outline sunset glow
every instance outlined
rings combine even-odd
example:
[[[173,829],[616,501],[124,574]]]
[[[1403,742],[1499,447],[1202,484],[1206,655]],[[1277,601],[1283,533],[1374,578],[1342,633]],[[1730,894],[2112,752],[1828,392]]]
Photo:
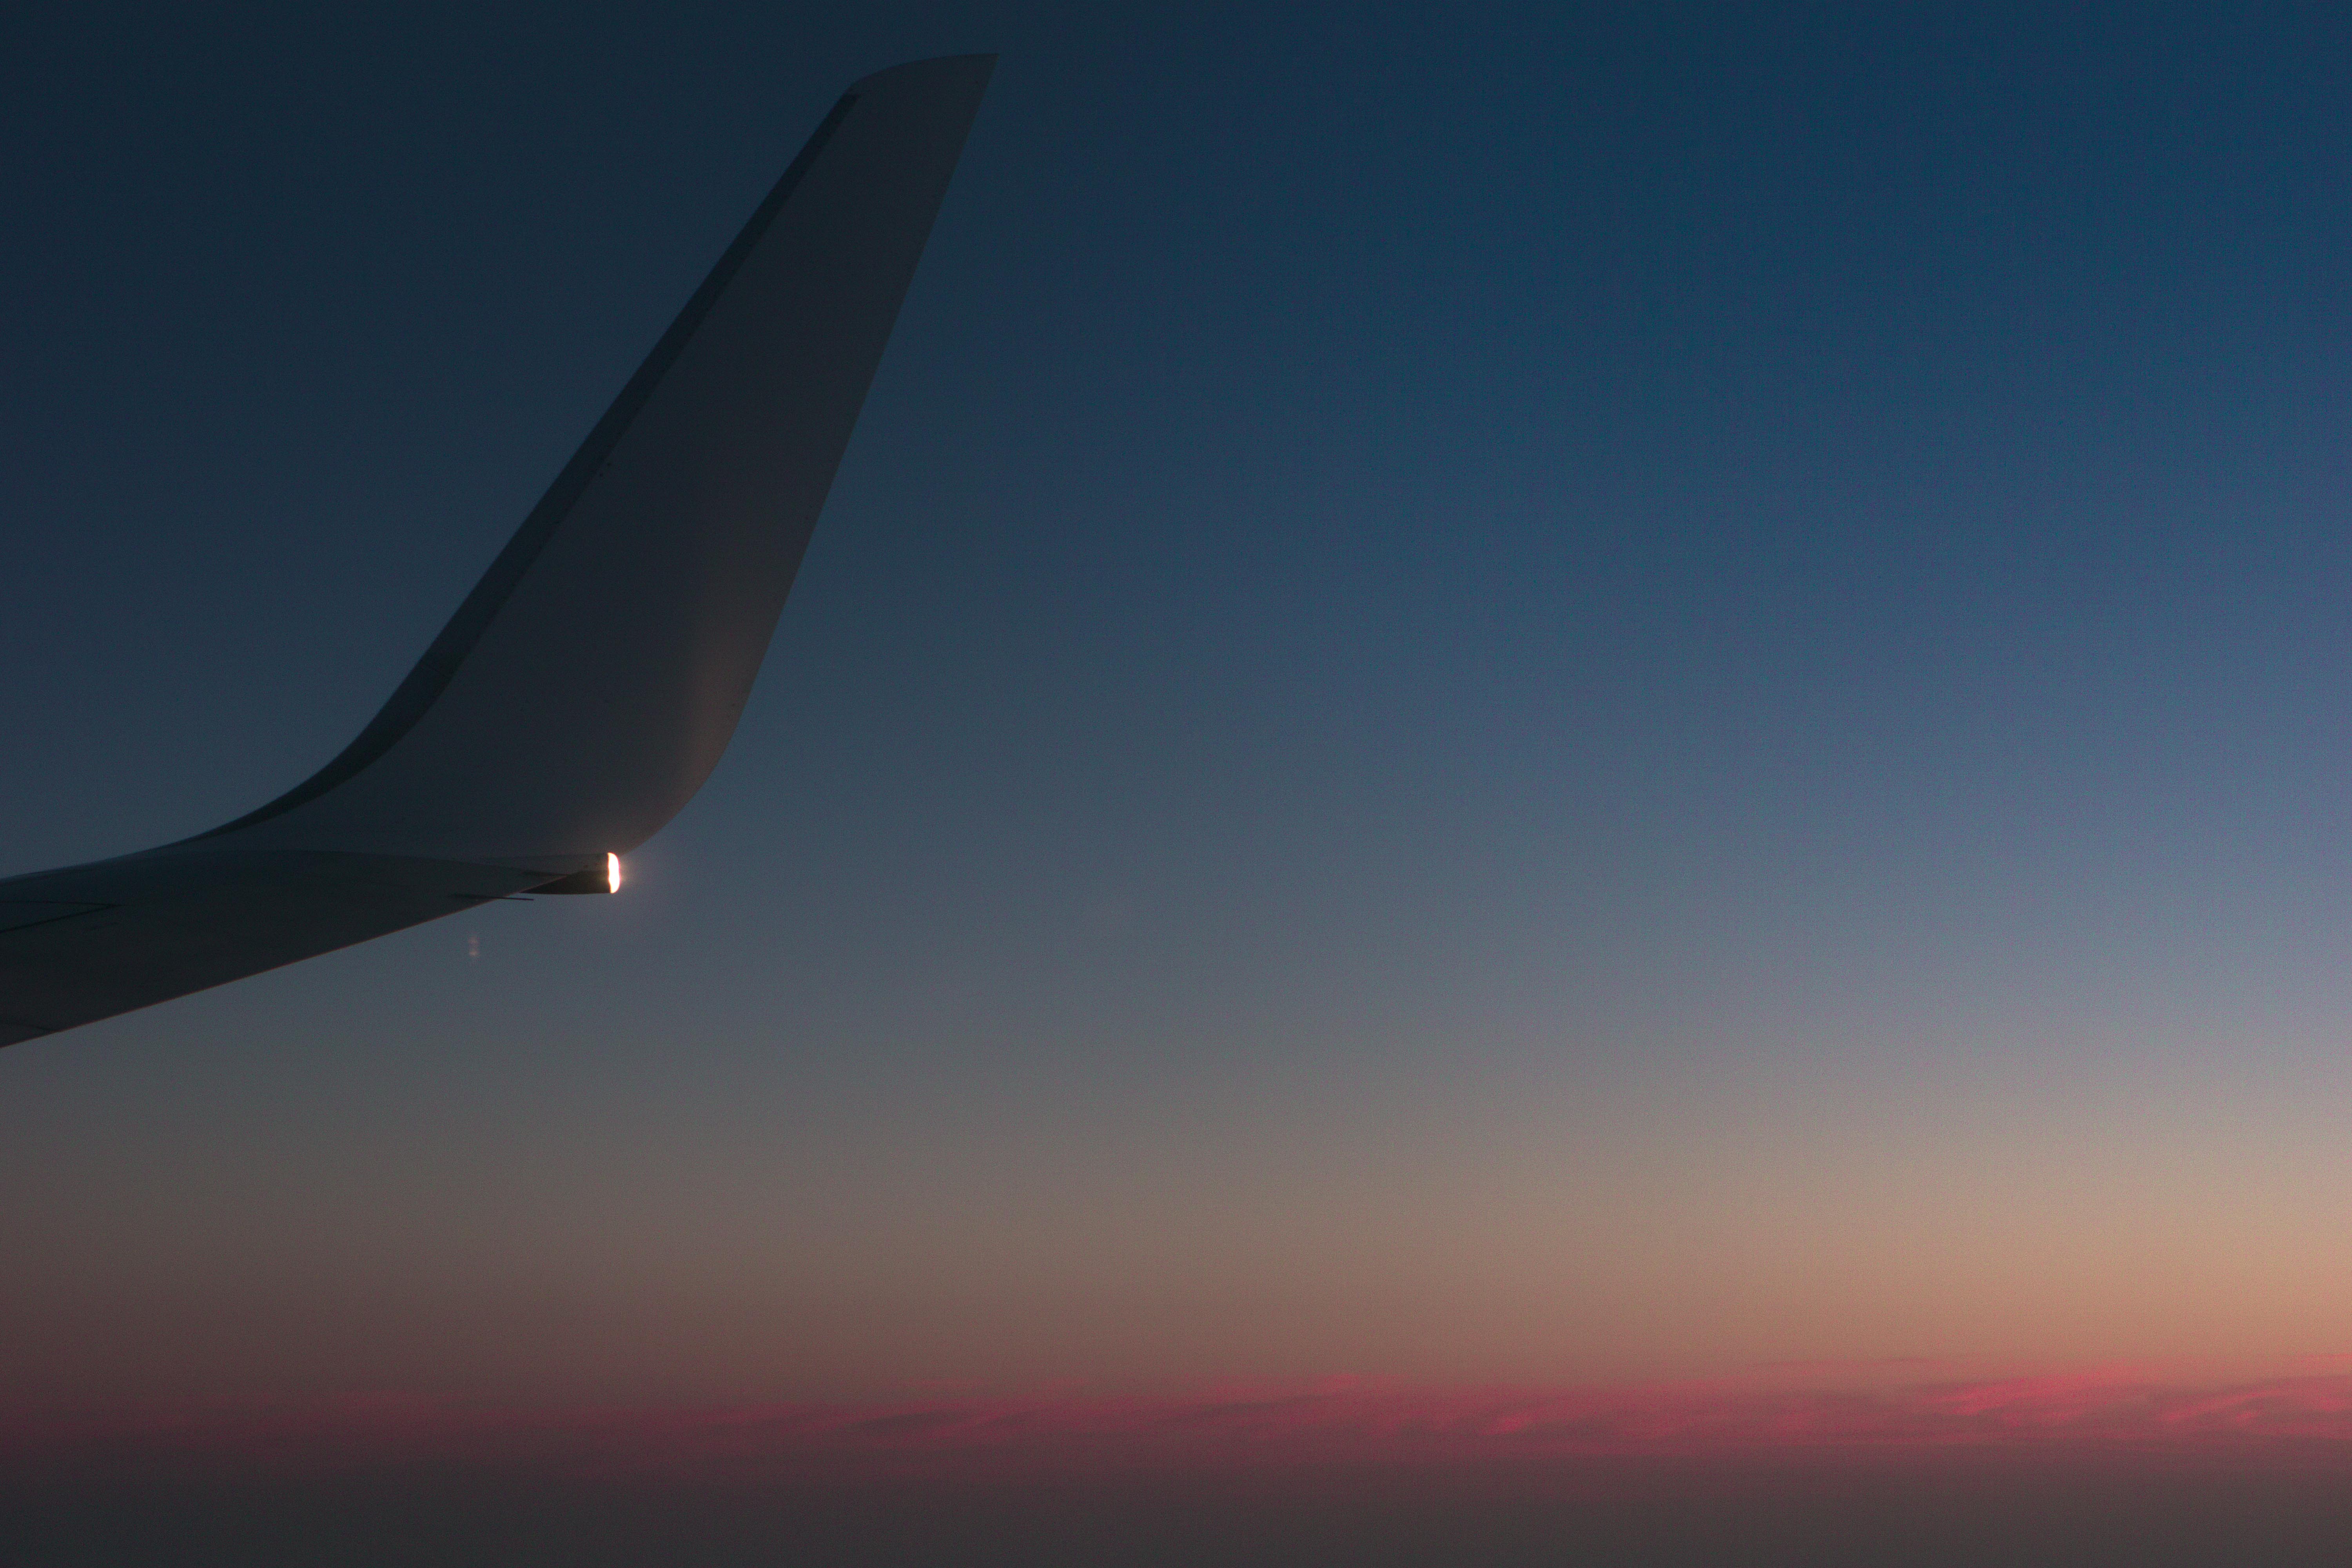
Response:
[[[337,6],[262,15],[58,6],[0,58],[9,378],[0,597],[0,875],[179,846],[305,777],[349,774],[352,735],[425,748],[450,793],[268,817],[270,875],[422,921],[376,939],[259,907],[239,858],[174,908],[184,957],[236,921],[276,969],[0,1048],[0,1551],[50,1568],[329,1561],[355,1541],[393,1568],[1215,1564],[1217,1568],[2335,1565],[2352,1525],[2352,7],[1660,5],[1149,7]],[[661,408],[659,462],[566,467],[848,84],[890,63],[971,48],[1001,56],[881,353],[804,400],[783,374],[847,329],[815,310]],[[585,798],[541,833],[476,743],[574,675],[660,743],[621,746],[599,696],[517,751],[533,804],[594,756],[646,821]],[[517,530],[552,495],[591,531],[650,517],[607,597]],[[721,479],[779,459],[759,420],[835,441],[771,488],[817,521],[805,546]],[[505,592],[614,630],[536,654],[478,623]],[[489,895],[542,876],[593,891],[593,843],[630,843],[626,899]],[[866,307],[874,271],[792,237],[767,278],[824,262]],[[636,644],[617,622],[659,601],[695,634]]]

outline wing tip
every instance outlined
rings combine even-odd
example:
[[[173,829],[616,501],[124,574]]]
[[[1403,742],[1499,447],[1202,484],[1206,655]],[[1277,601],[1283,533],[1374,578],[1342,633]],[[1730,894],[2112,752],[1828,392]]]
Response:
[[[873,72],[853,83],[847,90],[851,95],[896,83],[904,79],[923,76],[947,77],[966,76],[983,83],[1000,58],[994,51],[940,56],[904,62]]]

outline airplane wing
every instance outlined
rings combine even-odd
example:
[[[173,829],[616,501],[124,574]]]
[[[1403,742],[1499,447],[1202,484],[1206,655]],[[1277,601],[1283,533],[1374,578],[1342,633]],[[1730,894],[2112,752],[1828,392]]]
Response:
[[[612,891],[625,854],[676,815],[716,766],[743,707],[990,77],[993,56],[919,61],[868,76],[845,92],[459,609],[374,719],[320,772],[268,805],[212,832],[135,855],[0,880],[0,1045],[12,1044],[225,983],[522,891]]]

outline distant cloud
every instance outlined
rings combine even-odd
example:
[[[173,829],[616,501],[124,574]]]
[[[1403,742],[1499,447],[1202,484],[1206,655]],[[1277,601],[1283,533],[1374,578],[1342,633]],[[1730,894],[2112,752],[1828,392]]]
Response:
[[[382,1396],[297,1406],[200,1407],[22,1416],[0,1427],[0,1463],[25,1473],[309,1474],[427,1464],[564,1477],[940,1476],[1338,1465],[1476,1467],[1485,1462],[1549,1465],[1642,1459],[1820,1460],[1942,1455],[2221,1456],[2238,1461],[2352,1467],[2352,1373],[2333,1371],[2205,1384],[2123,1367],[1996,1378],[1889,1381],[1907,1369],[1881,1365],[1839,1381],[1814,1368],[1792,1387],[1784,1368],[1765,1378],[1600,1388],[1365,1389],[1339,1381],[1307,1387],[1147,1396],[922,1397],[891,1403],[555,1413],[479,1409]]]

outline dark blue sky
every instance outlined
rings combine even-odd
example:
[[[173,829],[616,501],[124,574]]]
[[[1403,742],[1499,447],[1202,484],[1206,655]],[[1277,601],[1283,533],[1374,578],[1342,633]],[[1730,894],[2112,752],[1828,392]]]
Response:
[[[0,873],[131,850],[235,817],[319,766],[390,692],[843,84],[902,58],[994,47],[1002,67],[742,731],[705,795],[634,861],[628,898],[492,910],[0,1057],[0,1185],[51,1195],[12,1244],[46,1283],[0,1308],[1,1386],[30,1398],[151,1388],[717,1399],[793,1390],[1253,1375],[1584,1376],[1839,1354],[2271,1356],[2320,1350],[2352,1270],[2352,1192],[2329,1163],[2345,1095],[2352,396],[2352,21],[2325,6],[1029,7],[968,5],[868,15],[782,7],[60,8],[13,24],[0,54]]]

